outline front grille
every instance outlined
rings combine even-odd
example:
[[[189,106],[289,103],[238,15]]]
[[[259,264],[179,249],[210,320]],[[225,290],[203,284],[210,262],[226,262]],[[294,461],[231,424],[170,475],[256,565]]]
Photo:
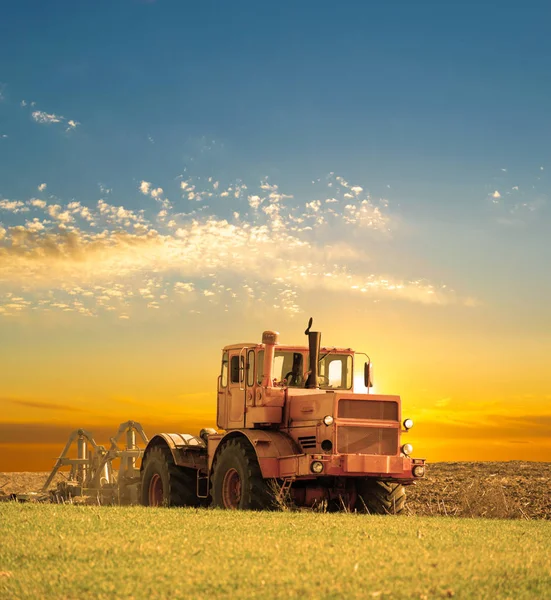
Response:
[[[317,445],[316,440],[316,436],[305,436],[301,437],[297,437],[300,444],[303,449],[309,449],[316,448]]]
[[[338,405],[338,418],[360,419],[385,420],[398,421],[398,406],[397,402],[387,401],[361,400],[341,399]]]
[[[378,428],[345,426],[341,426],[337,428],[337,447],[339,453],[348,454],[394,455],[398,452],[398,428]]]

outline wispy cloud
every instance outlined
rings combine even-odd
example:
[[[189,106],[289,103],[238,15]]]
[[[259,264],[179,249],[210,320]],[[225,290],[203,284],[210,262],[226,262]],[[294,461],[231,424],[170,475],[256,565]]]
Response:
[[[35,122],[44,125],[65,125],[65,132],[70,132],[77,128],[81,123],[73,119],[68,119],[61,115],[40,110],[32,110],[31,117]],[[23,108],[27,107],[34,108],[36,103],[32,102],[29,104],[23,99],[20,104]]]
[[[489,185],[488,197],[496,213],[496,221],[502,225],[511,226],[525,226],[536,218],[534,215],[544,209],[548,204],[551,191],[543,166],[533,167],[525,172],[518,173],[502,168],[500,175],[494,178],[494,182],[491,187]],[[497,183],[499,188],[494,187]]]
[[[300,311],[302,293],[316,290],[364,296],[373,300],[396,299],[426,303],[467,302],[444,285],[436,285],[422,279],[405,280],[374,271],[373,258],[364,251],[365,237],[387,236],[392,222],[386,200],[374,202],[362,187],[330,175],[318,198],[301,201],[266,179],[253,186],[238,181],[222,187],[215,179],[188,178],[178,184],[185,197],[173,208],[162,189],[142,179],[138,191],[154,200],[150,209],[137,211],[100,200],[92,208],[75,201],[50,203],[34,198],[27,201],[2,201],[0,207],[13,213],[35,211],[26,221],[5,227],[0,248],[0,315],[13,316],[33,310],[56,310],[92,316],[108,311],[127,319],[137,305],[150,309],[183,307],[194,312],[213,303],[228,311],[235,303],[247,306],[258,302],[292,313]],[[231,215],[225,218],[204,212],[209,207],[194,196],[216,203],[216,214],[229,208]],[[161,210],[155,213],[154,204],[161,203]],[[360,245],[354,241],[356,231],[359,235]],[[2,301],[2,286],[6,291]]]
[[[41,111],[33,111],[31,117],[37,122],[43,124],[59,123],[63,121],[64,117],[59,116],[52,113],[48,113]]]
[[[31,408],[50,411],[72,411],[85,412],[85,408],[78,407],[71,405],[54,403],[46,401],[39,401],[9,398],[1,398],[0,400],[21,406]]]

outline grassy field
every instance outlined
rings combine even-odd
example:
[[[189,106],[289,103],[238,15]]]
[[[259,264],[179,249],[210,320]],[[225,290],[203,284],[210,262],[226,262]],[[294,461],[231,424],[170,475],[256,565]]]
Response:
[[[256,513],[185,509],[149,509],[141,507],[104,507],[0,503],[0,598],[233,598],[512,598],[551,598],[551,523],[546,521],[463,519],[448,517],[381,517],[350,514],[321,514],[302,512]]]

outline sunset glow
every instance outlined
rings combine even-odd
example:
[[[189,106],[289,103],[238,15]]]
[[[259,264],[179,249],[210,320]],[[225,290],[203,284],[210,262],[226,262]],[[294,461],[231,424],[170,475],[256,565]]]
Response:
[[[28,20],[28,3],[12,3],[0,27],[5,44],[14,46],[24,31],[26,43],[18,53],[0,59],[0,471],[49,469],[73,429],[84,426],[106,445],[121,421],[138,420],[149,435],[161,430],[197,433],[200,427],[216,425],[216,384],[223,346],[236,342],[260,342],[263,329],[278,330],[281,343],[306,345],[304,330],[311,315],[325,345],[365,351],[373,360],[376,392],[401,395],[404,415],[415,422],[407,441],[427,460],[551,460],[551,312],[549,177],[550,83],[542,78],[551,43],[535,15],[522,35],[517,32],[519,16],[482,7],[476,17],[441,6],[401,4],[396,25],[391,6],[360,2],[335,14],[333,3],[315,3],[317,28],[311,28],[311,6],[259,7],[248,2],[188,7],[185,3],[124,1],[118,14],[103,0],[76,14],[33,1],[35,18]],[[362,356],[354,378],[361,383]],[[539,38],[543,53],[530,43]]]

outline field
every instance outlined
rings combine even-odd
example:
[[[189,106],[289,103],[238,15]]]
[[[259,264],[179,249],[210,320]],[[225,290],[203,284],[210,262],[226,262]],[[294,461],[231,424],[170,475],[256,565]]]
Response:
[[[6,502],[0,504],[0,598],[204,598],[420,598],[551,598],[551,512],[550,499],[551,465],[543,463],[505,463],[442,463],[431,465],[430,478],[410,490],[408,516],[391,517],[303,512],[273,512],[255,513],[208,510],[85,506]],[[45,474],[0,474],[0,486],[6,492],[22,492],[41,487]],[[494,519],[457,517],[485,515]]]
[[[487,462],[469,463],[463,462],[437,463],[429,465],[427,477],[408,489],[408,502],[407,509],[409,515],[426,516],[442,515],[447,516],[464,516],[498,518],[551,519],[551,463],[544,463],[512,461],[510,462]],[[39,490],[46,479],[48,473],[0,473],[0,492],[9,493],[22,493]],[[62,480],[63,476],[58,476],[57,481]]]
[[[7,503],[0,504],[0,598],[238,598],[515,598],[544,598],[551,594],[551,523],[545,521],[495,520],[430,517],[400,517],[302,512],[230,512],[210,510]]]

